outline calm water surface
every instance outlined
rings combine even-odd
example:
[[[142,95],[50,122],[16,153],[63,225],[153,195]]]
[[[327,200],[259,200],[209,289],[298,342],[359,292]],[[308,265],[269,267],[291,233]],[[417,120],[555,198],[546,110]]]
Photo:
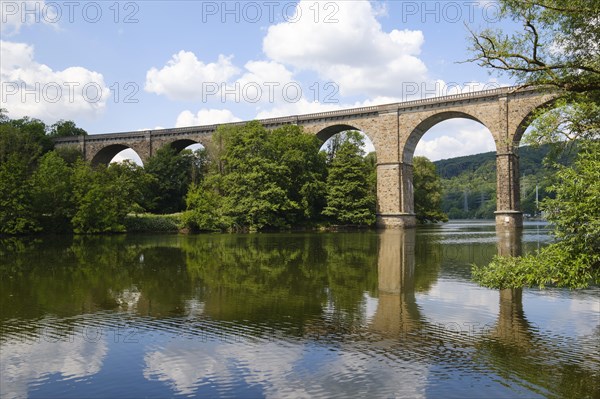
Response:
[[[324,234],[182,235],[46,238],[34,241],[5,240],[0,243],[0,391],[2,398],[91,397],[341,397],[447,397],[600,398],[600,308],[598,288],[579,291],[551,290],[496,291],[481,288],[470,281],[470,264],[487,262],[494,254],[530,252],[549,241],[545,225],[527,224],[521,235],[496,233],[493,223],[456,223],[402,231]]]

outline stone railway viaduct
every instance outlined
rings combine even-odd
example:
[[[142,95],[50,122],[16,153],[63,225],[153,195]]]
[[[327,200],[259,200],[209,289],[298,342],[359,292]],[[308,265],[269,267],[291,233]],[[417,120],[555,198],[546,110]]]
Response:
[[[445,120],[456,118],[465,118],[479,122],[489,129],[495,141],[497,157],[497,201],[496,222],[498,226],[517,227],[522,225],[522,214],[520,208],[518,145],[523,133],[529,124],[533,111],[554,101],[555,94],[536,88],[503,87],[496,89],[375,106],[259,120],[266,128],[273,129],[288,124],[301,125],[306,133],[315,135],[323,141],[340,132],[350,130],[359,130],[366,134],[374,145],[377,156],[377,222],[380,227],[391,228],[412,227],[416,222],[414,212],[412,159],[417,144],[423,135],[433,126]],[[218,125],[190,127],[93,135],[56,139],[57,147],[73,146],[81,150],[85,158],[95,164],[108,164],[117,153],[128,148],[135,150],[144,163],[158,149],[169,144],[179,151],[194,143],[208,144]],[[242,125],[247,122],[238,122],[231,125]]]

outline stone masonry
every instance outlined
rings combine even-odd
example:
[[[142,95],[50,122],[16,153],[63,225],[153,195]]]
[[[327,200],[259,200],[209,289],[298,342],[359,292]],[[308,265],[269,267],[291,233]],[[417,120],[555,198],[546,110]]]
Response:
[[[495,141],[497,152],[497,203],[496,222],[497,226],[518,227],[523,223],[519,200],[519,168],[518,145],[534,111],[551,103],[555,97],[553,93],[535,88],[506,87],[496,89],[376,106],[260,120],[266,128],[273,129],[286,124],[295,124],[303,127],[306,133],[317,135],[323,141],[337,133],[348,130],[360,130],[368,136],[374,145],[377,156],[377,223],[379,227],[390,228],[413,227],[416,223],[414,212],[412,159],[419,140],[435,124],[453,118],[465,118],[477,121],[489,129]],[[169,144],[179,151],[192,143],[200,143],[208,147],[217,125],[204,126],[106,134],[98,134],[82,137],[56,139],[56,146],[73,146],[81,150],[85,158],[95,164],[108,164],[115,155],[126,148],[134,149],[144,163],[157,149]],[[242,125],[247,122],[238,122],[231,125]]]

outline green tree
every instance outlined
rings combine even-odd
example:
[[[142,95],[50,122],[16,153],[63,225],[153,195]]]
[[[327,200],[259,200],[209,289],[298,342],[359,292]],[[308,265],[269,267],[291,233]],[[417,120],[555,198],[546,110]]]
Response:
[[[29,172],[33,170],[39,157],[52,148],[52,144],[45,135],[44,131],[45,127],[42,122],[35,120],[31,120],[27,118],[16,120],[7,120],[0,124],[0,163],[4,162],[10,157],[17,157],[27,165]]]
[[[514,258],[497,256],[488,266],[473,266],[473,278],[484,286],[495,288],[514,288],[526,286],[536,286],[543,287],[547,285],[574,288],[587,287],[591,282],[600,283],[600,142],[595,141],[584,144],[573,167],[562,167],[558,173],[558,182],[550,188],[556,193],[556,198],[546,198],[542,204],[542,209],[546,212],[548,220],[553,223],[557,241],[541,249],[539,253]]]
[[[448,220],[447,214],[443,213],[441,208],[442,190],[441,182],[440,178],[436,172],[436,167],[428,158],[418,156],[413,158],[413,169],[414,197],[415,211],[417,219],[420,223],[444,221]]]
[[[300,127],[289,125],[274,130],[269,136],[268,144],[273,150],[275,157],[284,167],[289,175],[288,186],[284,187],[290,200],[299,206],[284,215],[288,224],[297,224],[303,221],[318,219],[325,205],[325,199],[326,187],[325,182],[327,171],[325,154],[319,151],[321,144],[316,136],[303,133]]]
[[[0,234],[21,234],[39,231],[39,226],[36,219],[32,203],[32,189],[30,178],[37,164],[38,159],[43,153],[51,148],[52,144],[45,135],[45,125],[39,120],[27,118],[16,120],[9,119],[3,108],[0,112]]]
[[[178,154],[172,146],[165,146],[157,151],[148,161],[145,166],[145,169],[148,174],[154,177],[154,181],[149,188],[151,198],[149,202],[146,206],[150,211],[157,213],[172,213],[182,211],[185,207],[185,197],[190,186],[199,182],[202,176],[205,172],[207,160],[205,150],[199,150],[194,152],[187,150],[182,151]]]
[[[331,163],[335,157],[335,156],[341,145],[341,144],[347,140],[346,132],[341,132],[334,135],[328,139],[325,145],[325,152],[327,155],[327,163]]]
[[[74,206],[72,198],[72,170],[64,159],[59,156],[54,150],[46,154],[41,158],[38,166],[31,179],[32,195],[32,205],[40,221],[45,230],[58,231],[65,231],[70,229],[70,219],[73,215],[74,210]]]
[[[260,230],[266,227],[274,227],[279,228],[287,226],[286,213],[291,212],[297,212],[300,208],[298,203],[290,199],[287,190],[291,183],[290,169],[279,158],[281,150],[270,144],[270,133],[257,122],[250,122],[242,128],[231,128],[226,136],[226,152],[224,156],[225,170],[223,185],[225,193],[223,206],[225,214],[231,217],[234,223],[238,225]]]
[[[75,122],[71,121],[60,120],[52,125],[49,130],[48,135],[53,138],[63,137],[82,136],[86,136],[87,132],[83,129],[76,126]]]
[[[39,230],[32,205],[31,196],[31,185],[29,179],[29,170],[27,162],[16,154],[12,154],[4,159],[0,164],[0,234],[21,234],[34,232]]]
[[[522,24],[523,30],[509,35],[502,29],[490,29],[476,33],[472,32],[471,49],[475,55],[471,60],[478,62],[481,66],[506,73],[523,83],[535,85],[547,85],[574,93],[590,93],[600,90],[598,79],[600,68],[597,45],[600,41],[600,31],[597,25],[597,17],[600,13],[600,4],[594,0],[500,0],[501,11],[499,17],[511,19]]]
[[[213,144],[208,146],[209,172],[205,179],[190,190],[187,197],[186,223],[194,229],[207,230],[228,228],[260,230],[266,228],[280,228],[313,221],[319,218],[325,202],[325,184],[326,166],[325,155],[319,152],[320,142],[312,135],[303,134],[302,129],[296,126],[285,126],[272,131],[267,130],[257,122],[251,122],[243,126],[222,126],[213,136]]]
[[[74,165],[73,178],[73,197],[75,204],[75,211],[71,221],[75,233],[92,233],[121,232],[125,231],[124,221],[127,213],[141,210],[139,203],[144,201],[143,187],[147,186],[149,177],[142,168],[131,162],[127,162],[112,164],[107,167],[101,166],[93,169],[88,162],[79,161]]]
[[[323,215],[330,217],[334,222],[345,224],[372,225],[375,221],[375,212],[376,198],[369,184],[370,169],[368,161],[363,157],[364,153],[363,149],[364,143],[361,133],[352,131],[346,133],[347,140],[340,145],[330,165],[327,180],[327,205],[323,211]]]
[[[496,257],[488,267],[474,267],[474,278],[484,285],[500,288],[551,284],[568,287],[584,287],[598,279],[598,252],[598,219],[600,204],[593,196],[598,196],[598,141],[600,137],[600,65],[598,17],[600,13],[600,2],[593,0],[501,0],[501,15],[523,23],[523,30],[510,36],[503,32],[490,30],[472,34],[473,61],[492,70],[504,72],[522,84],[549,87],[559,94],[554,111],[542,110],[536,115],[532,132],[525,140],[535,143],[577,143],[581,148],[573,168],[561,168],[558,182],[554,187],[556,199],[545,200],[544,207],[549,213],[549,218],[555,225],[555,234],[560,241],[544,248],[538,255],[513,258]]]
[[[64,147],[58,147],[53,150],[56,154],[62,158],[69,166],[73,166],[77,160],[83,159],[83,155],[82,151],[78,148],[74,146],[66,146]]]
[[[562,144],[579,140],[598,139],[600,123],[600,55],[596,44],[600,42],[600,30],[597,25],[597,17],[600,13],[600,3],[595,0],[500,0],[501,18],[508,18],[521,23],[524,29],[510,35],[499,29],[489,29],[478,33],[472,32],[471,46],[474,56],[471,60],[491,70],[506,74],[514,78],[522,85],[545,87],[561,96],[550,108],[542,109],[532,118],[534,128],[525,139],[532,144],[549,143]]]
[[[365,156],[365,160],[369,173],[367,181],[371,192],[371,196],[376,200],[377,196],[377,158],[375,152],[371,152]]]
[[[13,127],[20,133],[20,139],[19,141],[12,143],[16,145],[26,145],[30,143],[36,143],[40,148],[38,153],[23,153],[23,156],[30,156],[34,159],[36,159],[44,153],[53,149],[54,145],[50,137],[46,134],[47,126],[41,120],[27,117],[25,117],[18,119],[9,119],[5,124]],[[12,152],[17,152],[22,151],[22,148],[15,147],[17,148],[12,148]]]
[[[187,209],[183,216],[183,220],[184,224],[197,231],[206,231],[221,230],[227,228],[227,224],[224,218],[221,206],[223,198],[219,192],[221,176],[217,174],[211,174],[206,177],[201,184],[191,186],[186,196],[186,201]]]

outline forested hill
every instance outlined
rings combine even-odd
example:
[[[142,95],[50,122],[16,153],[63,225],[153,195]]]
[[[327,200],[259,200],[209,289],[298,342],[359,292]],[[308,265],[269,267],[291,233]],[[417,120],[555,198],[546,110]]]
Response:
[[[443,211],[447,213],[450,219],[475,218],[493,218],[496,207],[496,156],[495,151],[479,154],[435,161],[437,172],[442,178],[443,195],[442,206]],[[521,203],[524,213],[532,215],[536,213],[536,184],[540,201],[549,194],[545,190],[551,183],[554,171],[543,164],[543,160],[552,148],[548,146],[535,147],[519,147],[519,159],[521,179]],[[561,163],[570,163],[575,153],[571,153],[562,157]]]

